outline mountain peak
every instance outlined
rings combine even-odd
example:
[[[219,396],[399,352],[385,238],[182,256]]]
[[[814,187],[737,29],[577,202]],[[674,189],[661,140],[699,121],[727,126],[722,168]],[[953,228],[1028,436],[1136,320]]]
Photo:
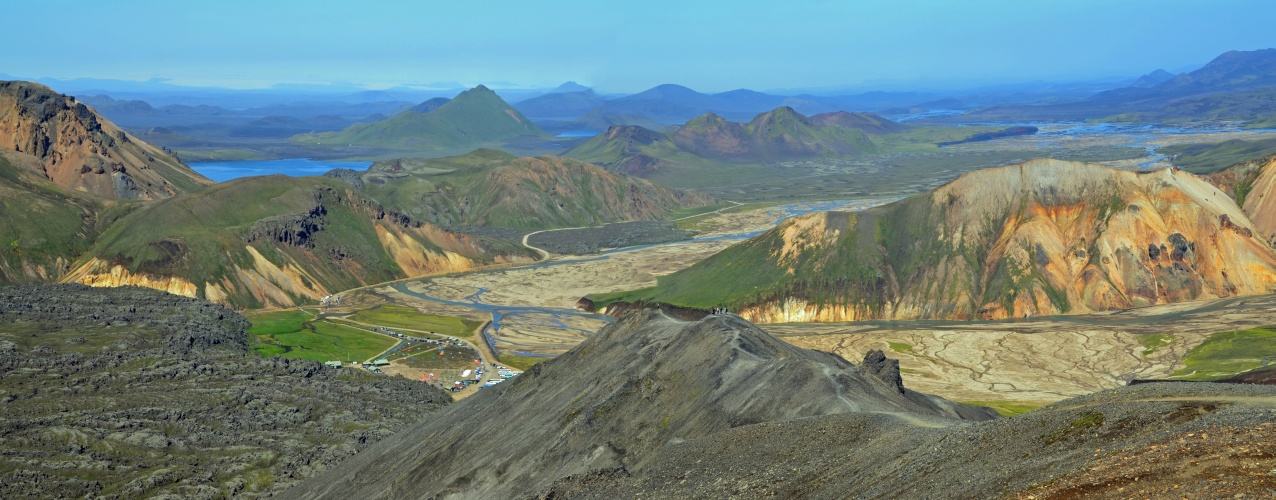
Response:
[[[547,92],[547,94],[577,92],[583,92],[587,91],[592,92],[591,88],[579,84],[573,81],[568,81]]]

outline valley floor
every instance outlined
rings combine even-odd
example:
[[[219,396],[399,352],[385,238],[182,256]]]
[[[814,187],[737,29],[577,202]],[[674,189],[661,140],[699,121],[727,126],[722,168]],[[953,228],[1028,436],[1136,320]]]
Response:
[[[740,184],[730,188],[748,200],[769,198],[758,194],[777,188],[790,200],[793,190],[803,191],[802,199],[818,193],[802,186],[808,180],[844,178],[856,183],[875,176],[912,178],[925,169],[925,181],[875,192],[892,194],[846,202],[779,205],[772,202],[738,205],[678,222],[679,227],[700,231],[694,240],[609,250],[596,255],[570,256],[549,254],[540,264],[455,274],[378,285],[344,293],[347,303],[365,307],[388,303],[413,307],[423,312],[492,322],[484,328],[484,340],[502,358],[519,358],[524,365],[564,353],[610,320],[606,317],[580,312],[576,302],[585,295],[653,287],[657,277],[689,267],[733,244],[776,225],[781,219],[811,210],[859,210],[898,199],[899,195],[932,187],[974,168],[990,166],[970,162],[980,156],[994,162],[1021,160],[1016,155],[1077,155],[1118,168],[1144,169],[1169,167],[1168,158],[1152,153],[1155,148],[1173,144],[1276,137],[1272,131],[1191,130],[1096,124],[1091,131],[1085,124],[1042,125],[1040,134],[943,148],[940,152],[777,167],[794,175],[785,183],[763,189]],[[1109,314],[1041,318],[1006,322],[875,322],[848,324],[765,324],[765,330],[799,346],[834,352],[848,359],[859,359],[869,349],[887,349],[900,363],[910,384],[918,389],[962,401],[1006,404],[1019,410],[1120,385],[1134,378],[1164,378],[1184,368],[1183,356],[1213,333],[1268,325],[1276,300],[1267,297],[1155,307]],[[839,187],[820,180],[821,192]]]
[[[901,321],[889,322],[783,324],[761,325],[766,331],[800,347],[833,352],[847,359],[860,359],[868,350],[883,349],[898,359],[910,387],[956,400],[999,405],[1016,412],[1070,397],[1123,385],[1132,378],[1165,378],[1184,367],[1183,356],[1213,333],[1268,325],[1276,311],[1276,297],[1264,296],[1152,307],[1111,313],[990,322]],[[366,307],[383,302],[406,305],[427,313],[498,322],[485,330],[491,346],[504,358],[547,359],[574,347],[609,319],[576,310],[577,300],[586,295],[654,286],[656,277],[688,267],[749,235],[770,228],[791,212],[812,208],[804,205],[761,208],[707,215],[698,226],[702,233],[696,240],[640,247],[590,256],[555,256],[537,265],[450,275],[375,286],[345,294],[348,301]],[[874,199],[847,203],[842,209],[858,210],[890,200]]]

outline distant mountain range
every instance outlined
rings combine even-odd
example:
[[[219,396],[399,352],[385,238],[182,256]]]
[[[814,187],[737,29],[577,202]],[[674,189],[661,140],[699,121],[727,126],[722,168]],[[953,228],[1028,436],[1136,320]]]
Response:
[[[1276,52],[1276,48],[1252,51],[1233,51],[1224,53],[1197,70],[1170,76],[1164,71],[1153,72],[1141,78],[1131,86],[1102,92],[1083,100],[1059,104],[1028,106],[998,106],[975,110],[949,121],[1051,120],[1162,121],[1235,120],[1256,127],[1276,126]]]
[[[840,157],[857,154],[891,151],[895,148],[925,146],[933,149],[935,137],[948,137],[940,140],[960,140],[979,130],[950,127],[926,129],[927,133],[912,138],[911,132],[919,129],[869,113],[833,112],[808,117],[787,106],[755,115],[748,123],[734,122],[713,113],[706,113],[678,127],[669,127],[663,133],[633,125],[617,125],[566,152],[566,156],[596,163],[614,171],[660,180],[671,185],[681,185],[677,178],[692,171],[701,171],[701,175],[726,163],[768,164],[797,160]]]
[[[726,306],[755,322],[853,321],[879,319],[993,319],[1110,310],[1209,298],[1270,293],[1276,282],[1276,254],[1267,236],[1276,232],[1276,210],[1267,210],[1262,198],[1276,182],[1276,166],[1257,179],[1236,183],[1238,189],[1254,186],[1243,208],[1206,180],[1186,172],[1167,169],[1154,172],[1119,171],[1096,165],[1039,159],[1025,164],[971,172],[932,192],[859,213],[819,212],[786,220],[777,228],[715,255],[687,269],[660,278],[658,286],[622,297],[703,309]]]

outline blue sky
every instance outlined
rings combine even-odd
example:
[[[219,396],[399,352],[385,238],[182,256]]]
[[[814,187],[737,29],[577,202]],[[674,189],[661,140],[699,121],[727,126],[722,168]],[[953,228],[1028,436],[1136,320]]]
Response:
[[[892,86],[1015,83],[1034,80],[1071,81],[1142,74],[1157,68],[1173,69],[1206,62],[1224,51],[1276,47],[1269,24],[1276,16],[1276,3],[1269,0],[1152,1],[1088,0],[981,1],[887,0],[861,1],[682,1],[413,0],[403,1],[271,0],[45,0],[4,6],[6,25],[7,48],[0,53],[0,73],[22,78],[105,78],[135,80],[166,78],[177,84],[256,88],[276,83],[350,83],[370,88],[450,82],[548,88],[569,79],[611,92],[637,91],[662,83],[679,83],[702,91],[831,87],[867,83],[889,90]]]

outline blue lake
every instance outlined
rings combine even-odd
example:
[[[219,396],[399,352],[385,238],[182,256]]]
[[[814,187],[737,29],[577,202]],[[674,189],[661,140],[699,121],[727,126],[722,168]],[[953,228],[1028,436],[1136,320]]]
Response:
[[[217,182],[223,182],[241,177],[260,176],[275,174],[281,174],[291,176],[316,176],[337,168],[345,168],[359,171],[366,170],[373,162],[323,161],[304,159],[283,159],[281,160],[243,161],[209,162],[193,162],[189,164],[195,171]]]
[[[591,137],[598,135],[601,131],[579,130],[574,131],[567,131],[561,132],[555,136],[561,138],[568,138]]]

